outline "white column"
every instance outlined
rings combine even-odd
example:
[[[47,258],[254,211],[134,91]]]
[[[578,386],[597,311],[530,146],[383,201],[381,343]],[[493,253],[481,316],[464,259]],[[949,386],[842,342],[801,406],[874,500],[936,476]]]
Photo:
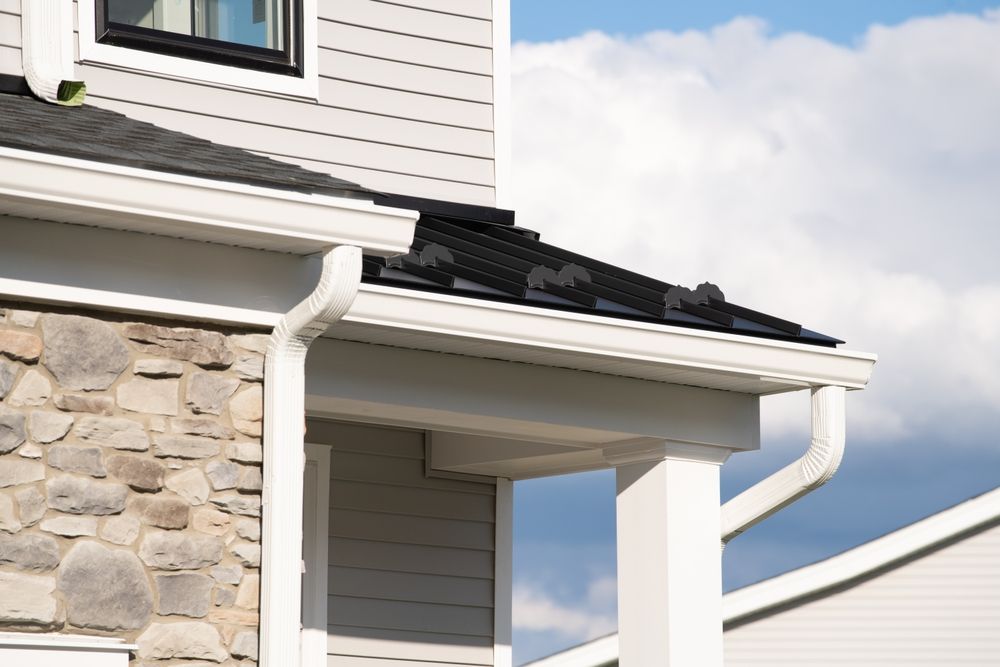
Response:
[[[722,592],[721,572],[719,467],[730,454],[726,449],[685,443],[664,442],[604,451],[608,461],[617,468],[617,515],[619,662],[620,667],[721,667],[723,662],[721,602]]]

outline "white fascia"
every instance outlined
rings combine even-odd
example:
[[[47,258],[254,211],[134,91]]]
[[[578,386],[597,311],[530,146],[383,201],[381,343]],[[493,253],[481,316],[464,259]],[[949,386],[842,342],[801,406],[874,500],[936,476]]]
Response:
[[[0,147],[0,212],[117,229],[307,255],[337,245],[354,245],[371,254],[386,255],[407,252],[411,244],[418,212],[380,207],[370,201],[296,192],[186,176]]]
[[[617,633],[595,639],[557,654],[526,664],[522,667],[607,667],[617,663],[619,655],[619,638]]]

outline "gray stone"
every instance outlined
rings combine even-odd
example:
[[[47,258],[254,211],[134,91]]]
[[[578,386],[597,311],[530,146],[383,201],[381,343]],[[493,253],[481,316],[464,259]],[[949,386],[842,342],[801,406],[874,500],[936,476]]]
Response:
[[[258,660],[258,636],[256,632],[250,631],[243,631],[236,634],[231,643],[230,647],[230,651],[233,657],[240,658],[248,658],[254,660]]]
[[[256,544],[252,544],[238,543],[230,548],[230,553],[240,561],[243,566],[257,568],[260,564],[261,546]]]
[[[0,572],[0,625],[16,628],[53,630],[62,627],[63,623],[58,603],[53,594],[55,587],[55,581],[53,577]]]
[[[263,380],[264,368],[264,356],[255,354],[239,354],[233,366],[233,370],[241,379],[254,382],[260,382]]]
[[[34,362],[38,360],[42,351],[42,340],[36,335],[24,332],[0,330],[0,356],[5,356],[16,361]]]
[[[11,409],[0,403],[0,454],[12,451],[22,444],[26,438],[25,423],[26,419],[23,413]]]
[[[266,353],[269,337],[267,334],[248,334],[240,335],[236,334],[229,337],[230,342],[237,347],[251,352],[255,352],[262,355]]]
[[[166,479],[166,487],[188,501],[190,505],[195,506],[204,505],[211,491],[209,484],[202,471],[196,468],[190,468],[181,472],[175,473]]]
[[[18,455],[24,458],[33,459],[41,459],[43,455],[43,452],[41,448],[33,443],[25,443],[17,451]]]
[[[152,593],[140,560],[131,551],[108,549],[95,542],[85,541],[75,545],[64,558],[59,568],[58,587],[65,597],[69,623],[78,627],[109,631],[134,630],[146,625],[152,613]]]
[[[13,407],[40,406],[45,404],[51,396],[52,390],[51,384],[47,378],[35,369],[31,369],[26,372],[17,385],[7,398],[7,404]]]
[[[237,565],[228,566],[216,565],[210,571],[213,578],[217,581],[224,584],[231,584],[236,585],[240,583],[243,575],[243,571],[241,567]]]
[[[135,456],[121,455],[111,456],[108,462],[108,469],[113,476],[137,491],[153,492],[158,491],[163,487],[165,471],[164,466],[153,460]]]
[[[231,523],[231,518],[228,514],[207,508],[203,508],[194,512],[192,523],[194,529],[207,534],[220,536],[225,534],[228,530]]]
[[[260,467],[243,466],[240,471],[239,480],[236,487],[238,491],[244,492],[259,493],[262,489],[262,476]]]
[[[0,459],[0,488],[18,485],[43,480],[45,477],[45,467],[41,462],[25,460],[11,459]]]
[[[97,532],[97,521],[96,517],[81,517],[59,516],[43,520],[39,526],[42,531],[53,533],[65,537],[96,536]]]
[[[144,523],[169,530],[179,530],[187,527],[189,519],[189,505],[180,498],[140,497],[133,498],[132,505],[139,513]]]
[[[83,412],[101,415],[109,416],[113,414],[114,406],[114,402],[109,396],[91,396],[76,394],[56,394],[53,399],[55,406],[62,411],[71,412]]]
[[[15,492],[15,497],[18,503],[20,514],[20,520],[24,526],[31,526],[38,522],[42,517],[46,511],[47,507],[44,495],[33,486],[20,489]]]
[[[176,416],[178,411],[179,384],[177,380],[159,380],[137,377],[118,386],[117,391],[117,401],[119,406],[127,410],[140,413]]]
[[[15,510],[13,499],[7,493],[0,493],[0,531],[10,533],[15,533],[21,530],[22,524]]]
[[[256,542],[260,540],[261,532],[260,522],[255,520],[243,519],[238,521],[235,527],[237,535],[242,538]]]
[[[75,435],[81,440],[88,443],[122,450],[137,451],[145,451],[149,449],[149,439],[141,424],[130,419],[118,418],[85,417],[79,422],[74,430]]]
[[[40,315],[40,312],[21,310],[12,310],[14,309],[8,311],[7,318],[13,325],[26,328],[34,328]]]
[[[0,565],[12,565],[18,569],[36,571],[45,571],[54,569],[59,563],[60,557],[58,542],[50,536],[34,534],[21,534],[19,535],[0,535]]]
[[[163,458],[170,457],[188,459],[208,458],[217,455],[220,450],[219,444],[211,439],[194,436],[183,436],[159,434],[154,436],[153,451],[155,456]]]
[[[206,464],[205,471],[212,485],[213,489],[217,491],[235,488],[239,478],[240,466],[235,463],[220,461],[213,461]]]
[[[138,536],[141,524],[137,518],[127,515],[109,517],[104,520],[99,533],[101,538],[109,542],[125,546],[132,544]]]
[[[228,368],[233,362],[233,354],[228,345],[224,335],[214,332],[184,328],[172,328],[138,323],[125,326],[125,335],[134,342],[137,348],[147,353],[192,362],[204,368]]]
[[[236,595],[236,590],[226,587],[220,586],[215,588],[214,595],[214,604],[218,607],[231,607],[235,601]]]
[[[233,494],[226,494],[211,498],[210,502],[223,511],[232,514],[236,514],[246,516],[259,517],[261,504],[259,496],[248,496]]]
[[[49,479],[46,483],[47,500],[49,507],[66,513],[104,515],[121,513],[124,509],[129,490],[125,485],[112,482],[102,482],[65,475],[61,475]]]
[[[171,419],[170,423],[172,432],[176,433],[206,437],[214,439],[232,440],[235,436],[234,430],[212,419],[206,418],[184,418],[180,419]]]
[[[49,450],[47,462],[49,466],[68,472],[76,472],[102,478],[108,474],[103,461],[102,450],[98,447],[82,447],[70,445],[53,445]]]
[[[262,447],[260,444],[251,442],[240,442],[227,445],[226,456],[231,460],[243,463],[262,464]]]
[[[255,610],[259,608],[259,584],[260,576],[256,574],[250,574],[245,576],[239,585],[236,598],[235,605],[241,608]]]
[[[154,623],[137,638],[138,654],[140,659],[163,660],[178,658],[209,660],[218,663],[222,662],[229,657],[228,652],[223,648],[221,638],[217,630],[209,623],[192,621],[166,624]]]
[[[217,537],[165,531],[148,531],[140,546],[139,555],[148,566],[163,570],[195,570],[219,563],[223,555],[223,541]]]
[[[39,410],[33,410],[28,417],[28,430],[32,439],[39,443],[48,444],[61,439],[66,435],[74,422],[74,418],[70,415]]]
[[[241,383],[238,379],[220,376],[216,374],[205,372],[198,372],[189,376],[187,384],[186,405],[194,414],[206,414],[221,415],[227,401],[236,391]]]
[[[0,359],[0,399],[3,399],[11,389],[18,373],[19,368],[16,364]]]
[[[96,319],[70,315],[45,314],[41,319],[41,323],[45,349],[44,365],[53,375],[62,388],[72,390],[104,390],[111,386],[129,364],[129,353],[124,343],[111,326]]]
[[[229,402],[230,413],[234,428],[244,434],[252,436],[260,436],[261,432],[263,412],[263,391],[261,385],[256,385],[240,393]]]
[[[134,362],[133,371],[135,374],[153,378],[176,378],[182,376],[184,368],[182,363],[177,361],[166,359],[141,359]]]
[[[215,582],[212,578],[206,575],[192,573],[183,573],[174,575],[157,575],[155,579],[159,597],[158,613],[162,615],[180,615],[198,618],[205,617],[210,607],[210,595]]]

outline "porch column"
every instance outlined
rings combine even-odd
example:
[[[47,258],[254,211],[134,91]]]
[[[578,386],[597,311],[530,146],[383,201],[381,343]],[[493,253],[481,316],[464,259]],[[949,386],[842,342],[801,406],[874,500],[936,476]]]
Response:
[[[730,453],[728,449],[677,442],[646,443],[604,450],[606,459],[617,468],[617,519],[619,666],[624,667],[722,667],[723,661],[721,602],[722,592],[721,569],[719,469]]]

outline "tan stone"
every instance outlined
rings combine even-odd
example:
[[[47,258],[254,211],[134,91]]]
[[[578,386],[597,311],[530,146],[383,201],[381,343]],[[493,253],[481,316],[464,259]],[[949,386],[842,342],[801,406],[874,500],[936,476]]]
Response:
[[[30,369],[24,375],[7,398],[8,405],[15,407],[36,407],[44,405],[51,398],[52,386],[48,379],[35,369]]]
[[[259,583],[260,577],[256,574],[251,574],[243,577],[238,589],[235,604],[239,607],[246,609],[255,610],[259,608]]]
[[[39,527],[42,531],[56,534],[65,537],[96,536],[97,532],[97,519],[93,517],[67,516],[59,516],[42,520]]]
[[[207,620],[213,623],[227,623],[250,626],[257,626],[259,619],[258,613],[251,611],[232,608],[234,609],[213,609],[208,614]]]
[[[189,506],[185,501],[179,498],[138,496],[131,501],[130,506],[138,512],[143,522],[150,525],[170,530],[179,530],[187,527],[189,519]]]
[[[193,506],[204,505],[211,491],[208,481],[202,471],[197,468],[191,468],[171,475],[166,480],[166,487],[180,496]]]
[[[228,514],[207,508],[203,508],[193,512],[192,526],[194,529],[211,535],[221,536],[227,532],[231,524],[231,519]]]
[[[126,515],[106,518],[100,528],[100,537],[105,540],[112,543],[125,546],[131,545],[138,537],[141,525],[137,517]]]
[[[117,401],[119,406],[130,411],[151,414],[174,416],[178,415],[179,384],[177,380],[160,380],[137,377],[118,386],[117,391]]]
[[[109,396],[96,396],[76,394],[55,394],[53,401],[57,408],[66,412],[83,412],[101,415],[110,416],[114,410],[114,402]]]
[[[230,412],[234,428],[247,435],[254,436],[261,436],[261,423],[263,415],[263,390],[260,385],[256,385],[236,395],[230,402]]]
[[[17,361],[36,362],[39,358],[43,348],[41,338],[31,333],[12,331],[0,331],[0,354]]]

